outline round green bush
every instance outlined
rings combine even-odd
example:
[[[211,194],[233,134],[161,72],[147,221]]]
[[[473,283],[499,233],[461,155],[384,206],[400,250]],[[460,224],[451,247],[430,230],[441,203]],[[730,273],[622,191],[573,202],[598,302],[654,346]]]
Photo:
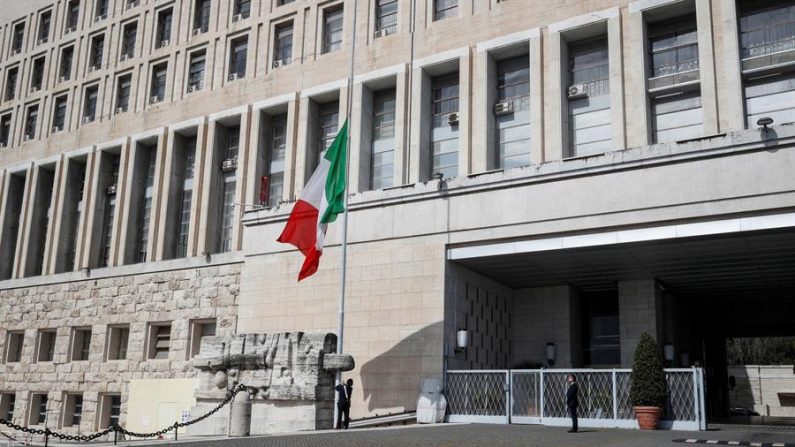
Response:
[[[665,409],[667,389],[667,385],[660,348],[654,339],[647,333],[643,333],[641,337],[635,352],[630,393],[630,398],[633,406],[651,406]]]

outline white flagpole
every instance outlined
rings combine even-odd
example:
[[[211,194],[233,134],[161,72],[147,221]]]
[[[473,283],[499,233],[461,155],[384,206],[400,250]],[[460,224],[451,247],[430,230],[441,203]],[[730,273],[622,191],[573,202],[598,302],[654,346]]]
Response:
[[[350,56],[350,60],[347,87],[346,121],[347,125],[346,157],[345,164],[345,180],[344,207],[342,225],[341,256],[340,287],[337,335],[337,353],[343,353],[345,301],[346,281],[347,255],[348,197],[349,185],[351,138],[351,116],[353,93],[354,61],[356,38],[356,26],[357,18],[358,0],[353,0],[353,22],[351,35]],[[341,385],[342,373],[338,371],[336,375],[335,385]],[[334,408],[334,424],[336,425],[338,418],[338,406],[335,404]],[[338,393],[335,392],[335,402],[338,403]]]

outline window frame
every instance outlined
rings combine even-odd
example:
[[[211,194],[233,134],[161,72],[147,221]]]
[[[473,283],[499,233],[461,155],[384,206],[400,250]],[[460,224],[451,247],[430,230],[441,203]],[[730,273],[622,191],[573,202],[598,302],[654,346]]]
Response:
[[[321,54],[327,54],[342,50],[344,43],[344,7],[342,2],[325,8],[323,10],[322,32],[320,33],[322,41],[321,50]],[[339,40],[333,40],[337,32],[339,33]],[[339,22],[339,27],[335,28],[331,26]]]

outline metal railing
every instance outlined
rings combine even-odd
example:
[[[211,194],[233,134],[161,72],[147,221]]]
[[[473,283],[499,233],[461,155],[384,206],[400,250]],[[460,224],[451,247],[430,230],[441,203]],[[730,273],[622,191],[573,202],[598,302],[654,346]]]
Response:
[[[579,417],[581,426],[602,427],[636,428],[637,424],[629,397],[632,370],[628,369],[542,369],[538,370],[470,370],[448,371],[447,382],[448,420],[452,422],[478,422],[532,424],[563,426],[570,424],[566,406],[567,374],[576,374],[579,387]],[[689,369],[665,369],[668,386],[667,403],[663,413],[662,427],[684,430],[704,430],[706,426],[704,411],[704,382],[702,369],[693,368]]]

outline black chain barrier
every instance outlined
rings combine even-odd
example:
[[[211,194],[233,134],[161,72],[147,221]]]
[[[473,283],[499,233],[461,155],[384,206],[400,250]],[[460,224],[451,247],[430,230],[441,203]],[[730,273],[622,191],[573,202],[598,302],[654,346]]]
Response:
[[[50,437],[56,438],[65,441],[89,442],[114,432],[114,444],[116,444],[116,437],[120,433],[126,436],[140,438],[155,438],[165,434],[172,430],[175,430],[175,440],[177,436],[176,430],[199,422],[213,415],[226,405],[240,392],[246,389],[245,384],[239,384],[236,388],[229,392],[226,398],[218,406],[201,416],[190,421],[181,423],[177,422],[170,426],[155,432],[149,433],[139,433],[130,431],[117,424],[99,432],[88,435],[71,435],[52,431],[48,428],[42,429],[34,429],[22,426],[0,418],[0,425],[4,425],[15,430],[31,434],[44,436],[45,440],[45,446],[47,446]]]

